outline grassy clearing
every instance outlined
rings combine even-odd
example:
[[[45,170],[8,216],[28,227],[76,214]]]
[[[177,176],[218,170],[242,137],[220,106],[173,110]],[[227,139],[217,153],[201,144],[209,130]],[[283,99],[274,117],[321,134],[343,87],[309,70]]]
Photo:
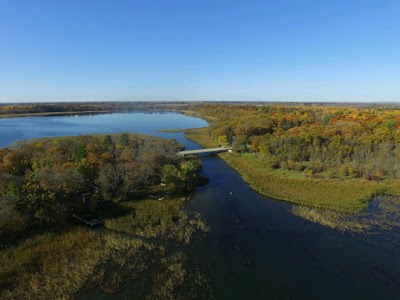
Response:
[[[257,191],[267,196],[300,204],[320,208],[326,208],[337,211],[351,213],[363,211],[368,207],[368,202],[374,195],[387,194],[395,195],[400,194],[400,186],[396,180],[384,180],[379,182],[369,181],[362,179],[329,179],[308,177],[299,172],[293,171],[271,170],[267,163],[250,154],[242,155],[231,153],[223,153],[219,156],[225,160],[228,164],[241,174],[244,179]],[[212,140],[208,133],[207,128],[203,128],[186,131],[187,138],[207,147],[215,146],[216,142]]]

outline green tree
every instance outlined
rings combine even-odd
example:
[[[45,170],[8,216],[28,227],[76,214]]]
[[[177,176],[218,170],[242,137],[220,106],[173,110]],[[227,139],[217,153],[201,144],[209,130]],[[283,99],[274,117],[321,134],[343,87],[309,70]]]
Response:
[[[119,141],[121,145],[126,146],[128,146],[130,141],[130,138],[128,133],[122,133]]]
[[[106,135],[103,140],[103,143],[106,148],[107,148],[113,145],[114,144],[112,139],[111,135]]]
[[[176,167],[175,165],[170,164],[166,164],[165,166],[164,164],[162,171],[162,175],[161,179],[164,184],[176,186],[179,184],[180,180],[180,176],[179,171]]]

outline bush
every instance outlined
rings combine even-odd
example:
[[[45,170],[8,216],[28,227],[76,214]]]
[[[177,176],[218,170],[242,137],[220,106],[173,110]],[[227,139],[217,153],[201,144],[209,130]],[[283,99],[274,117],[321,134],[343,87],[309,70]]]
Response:
[[[289,160],[287,161],[288,165],[288,169],[290,170],[294,170],[302,172],[303,171],[306,169],[306,165],[305,167],[302,163],[298,162],[295,162],[291,160]]]
[[[269,156],[265,159],[265,161],[266,163],[269,168],[274,169],[278,169],[281,165],[282,162],[278,161],[280,160],[275,157]]]
[[[324,171],[325,170],[325,166],[322,162],[318,161],[314,161],[312,162],[308,165],[308,169],[312,170],[314,174],[315,173],[319,173]]]
[[[310,169],[305,169],[304,172],[306,176],[311,177],[313,176],[313,171]]]
[[[374,181],[380,181],[381,179],[380,177],[373,175],[375,176],[370,175],[366,175],[364,178],[367,180]]]
[[[280,168],[284,170],[289,170],[289,164],[285,161],[281,161],[280,164]]]
[[[329,178],[337,178],[338,176],[338,171],[337,169],[332,167],[333,168],[328,168],[327,173],[326,173]]]

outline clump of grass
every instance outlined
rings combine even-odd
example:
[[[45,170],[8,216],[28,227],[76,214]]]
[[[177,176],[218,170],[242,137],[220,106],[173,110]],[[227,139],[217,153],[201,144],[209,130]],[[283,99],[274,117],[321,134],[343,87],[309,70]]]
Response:
[[[336,211],[324,209],[319,209],[310,207],[300,206],[293,206],[290,210],[293,214],[308,220],[312,222],[317,223],[330,228],[339,230],[343,231],[358,232],[365,232],[371,229],[371,225],[364,221],[360,219],[351,218],[347,215]]]
[[[106,254],[107,259],[103,261],[97,268],[96,272],[97,276],[92,281],[92,285],[99,285],[106,293],[113,293],[118,291],[127,281],[131,281],[141,277],[154,263],[164,255],[165,251],[164,247],[147,242],[145,240],[136,238],[130,238],[114,233],[108,233],[104,235],[104,251]]]
[[[355,214],[349,214],[330,210],[307,207],[299,205],[293,206],[290,210],[293,214],[301,217],[313,222],[338,230],[359,233],[373,233],[379,230],[389,230],[400,227],[400,205],[398,197],[389,197],[387,196],[376,199],[378,207],[371,211],[367,211]]]
[[[212,291],[208,281],[198,270],[191,270],[186,256],[182,252],[178,252],[170,256],[162,259],[161,260],[156,275],[154,278],[154,288],[151,294],[146,298],[149,299],[157,300],[200,299],[213,299],[212,295]]]
[[[121,232],[124,232],[148,238],[153,237],[171,239],[176,240],[180,242],[189,243],[192,236],[197,230],[208,231],[208,227],[202,219],[200,215],[196,213],[191,219],[186,213],[182,211],[182,207],[186,203],[187,199],[183,197],[177,199],[173,198],[160,200],[148,199],[137,201],[131,201],[120,204],[126,210],[130,212],[120,217],[106,220],[105,227]]]
[[[168,133],[176,133],[183,132],[186,130],[184,129],[162,129],[158,130],[159,132]]]

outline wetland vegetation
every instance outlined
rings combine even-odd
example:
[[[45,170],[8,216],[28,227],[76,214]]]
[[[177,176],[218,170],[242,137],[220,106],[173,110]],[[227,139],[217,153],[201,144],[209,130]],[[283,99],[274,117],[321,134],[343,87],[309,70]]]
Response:
[[[22,299],[29,298],[52,299],[56,298],[71,299],[90,287],[100,287],[104,292],[115,293],[128,282],[137,289],[136,294],[147,299],[197,299],[196,295],[200,290],[193,287],[200,285],[202,293],[210,293],[207,280],[196,270],[188,266],[188,259],[179,249],[189,242],[196,232],[208,232],[208,227],[199,214],[189,215],[182,210],[194,188],[199,182],[200,160],[194,157],[186,159],[178,157],[175,153],[183,147],[175,141],[128,133],[121,134],[85,136],[42,139],[20,144],[12,149],[2,148],[0,155],[0,234],[2,242],[0,254],[0,295],[2,299]],[[104,221],[104,229],[92,230],[77,225],[71,214],[92,214]]]

